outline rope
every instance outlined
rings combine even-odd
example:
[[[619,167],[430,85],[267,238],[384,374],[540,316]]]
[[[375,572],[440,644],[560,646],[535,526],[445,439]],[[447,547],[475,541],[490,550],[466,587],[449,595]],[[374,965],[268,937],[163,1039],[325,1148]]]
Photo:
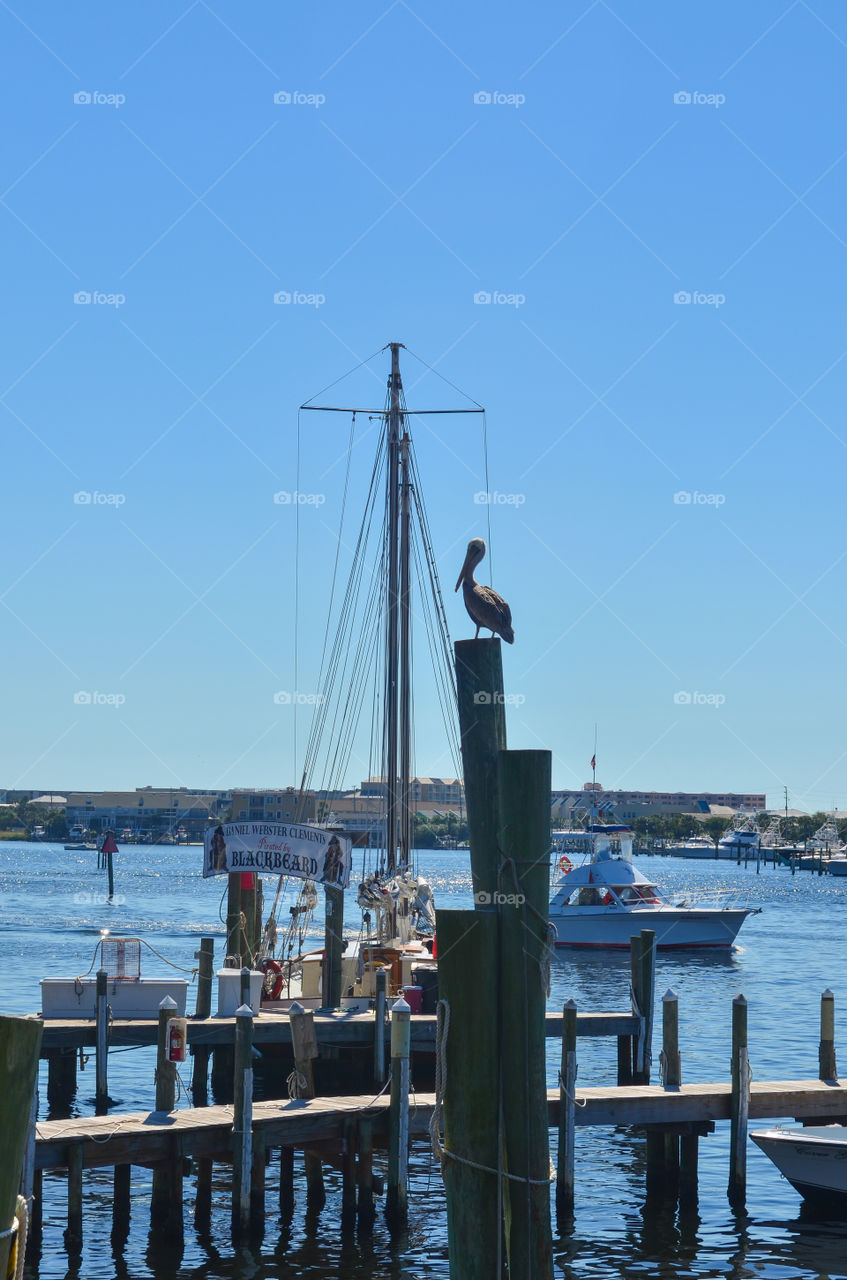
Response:
[[[299,1090],[305,1090],[307,1087],[307,1080],[305,1076],[295,1068],[288,1076],[286,1082],[288,1089],[288,1095],[290,1100],[297,1100],[302,1096]]]
[[[558,1082],[561,1092],[572,1102],[574,1106],[583,1108],[587,1106],[587,1099],[579,1100],[567,1090],[565,1083],[562,1076],[561,1071],[558,1071]]]
[[[9,1280],[22,1280],[23,1275],[29,1222],[29,1214],[27,1201],[22,1195],[17,1195],[15,1214],[10,1227],[0,1232],[0,1240],[8,1238],[14,1238],[12,1247],[15,1251],[15,1268],[14,1273],[9,1273]]]

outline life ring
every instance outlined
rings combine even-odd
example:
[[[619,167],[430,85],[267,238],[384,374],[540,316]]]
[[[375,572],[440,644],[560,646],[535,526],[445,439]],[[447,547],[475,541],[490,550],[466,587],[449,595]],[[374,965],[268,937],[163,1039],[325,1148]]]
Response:
[[[558,865],[560,872],[564,875],[569,874],[573,868],[573,864],[564,852],[560,857]]]
[[[267,958],[259,962],[259,966],[264,972],[264,977],[262,995],[262,1001],[279,999],[283,984],[283,973],[280,965],[275,959]]]

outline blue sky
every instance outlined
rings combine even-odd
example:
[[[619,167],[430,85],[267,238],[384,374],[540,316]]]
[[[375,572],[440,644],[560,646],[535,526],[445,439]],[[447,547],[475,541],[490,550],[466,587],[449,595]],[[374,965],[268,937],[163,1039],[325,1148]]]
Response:
[[[0,358],[4,431],[2,777],[3,786],[276,785],[292,782],[303,761],[290,707],[273,702],[274,691],[293,688],[293,510],[272,500],[296,485],[297,405],[392,339],[401,341],[487,408],[490,489],[514,499],[491,507],[496,586],[512,605],[517,641],[505,654],[510,746],[551,748],[555,785],[581,785],[599,725],[598,777],[606,786],[754,791],[810,809],[847,803],[843,738],[847,552],[843,516],[847,359],[844,76],[847,69],[847,14],[836,3],[605,4],[406,4],[192,4],[4,6],[3,187],[5,322]],[[471,634],[454,583],[468,537],[487,534],[479,421],[455,417],[415,431],[453,637]],[[309,681],[324,621],[349,421],[313,415],[302,427],[300,489],[327,497],[301,513],[301,686]],[[439,719],[423,691],[417,699],[418,771],[445,771]],[[459,402],[455,397],[410,358],[404,366],[410,407]],[[359,403],[382,404],[383,356],[350,380]],[[353,506],[363,498],[369,441],[355,450]],[[74,702],[79,692],[106,694],[112,701]]]

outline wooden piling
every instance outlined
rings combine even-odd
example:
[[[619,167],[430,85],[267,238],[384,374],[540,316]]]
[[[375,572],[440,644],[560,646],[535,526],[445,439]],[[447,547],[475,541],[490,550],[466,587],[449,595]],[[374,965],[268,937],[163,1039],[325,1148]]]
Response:
[[[497,845],[497,753],[506,747],[506,727],[501,648],[500,639],[491,638],[455,642],[454,648],[464,783],[467,812],[472,883],[475,904],[484,908],[492,902],[497,889],[498,850]]]
[[[95,1057],[95,1114],[100,1115],[106,1113],[109,1101],[108,1094],[107,1066],[108,1046],[108,1016],[107,993],[108,976],[106,968],[99,968],[96,974],[96,993],[95,1004],[96,1026]]]
[[[386,1218],[392,1230],[404,1226],[408,1215],[407,1192],[409,1125],[409,1096],[410,1008],[404,999],[394,1002],[391,1012],[391,1081],[389,1127],[388,1173],[386,1203]]]
[[[157,1225],[167,1224],[168,1229],[182,1228],[182,1160],[175,1154],[154,1169],[151,1202],[151,1223]],[[175,1106],[176,1064],[167,1060],[167,1023],[177,1013],[177,1004],[171,997],[166,996],[159,1005],[156,1073],[155,1080],[155,1106],[157,1111],[172,1112]]]
[[[107,840],[108,847],[106,851],[106,860],[108,879],[108,896],[110,900],[114,897],[114,877],[113,854],[111,846],[111,841]]]
[[[363,1115],[358,1123],[358,1144],[357,1177],[358,1203],[357,1208],[359,1232],[369,1232],[372,1228],[375,1218],[372,1163],[373,1137],[373,1123]]]
[[[742,994],[733,999],[732,1014],[731,1097],[730,1171],[728,1189],[728,1196],[732,1205],[743,1205],[746,1195],[746,1168],[747,1124],[749,1105],[749,1082],[747,1028],[747,1002]]]
[[[194,1225],[199,1234],[204,1235],[208,1234],[211,1224],[211,1211],[213,1162],[211,1158],[203,1156],[194,1158],[194,1165],[196,1172],[195,1192]]]
[[[673,989],[668,989],[662,998],[663,1022],[663,1083],[666,1089],[681,1086],[681,1058],[679,1050],[679,1021],[678,998]]]
[[[545,1072],[547,927],[549,894],[551,755],[549,751],[501,751],[498,760],[499,845],[503,862],[499,878],[501,1041],[503,1096],[510,1101],[502,1113],[509,1180],[504,1189],[507,1206],[507,1252],[511,1274],[532,1276],[534,1280],[552,1280],[553,1269],[549,1174],[550,1166]]]
[[[380,1085],[385,1079],[385,1019],[387,984],[387,974],[384,968],[377,969],[375,980],[376,986],[374,1036],[374,1081]]]
[[[2,1159],[0,1163],[0,1231],[5,1232],[12,1225],[26,1147],[29,1139],[33,1095],[37,1085],[38,1061],[43,1029],[41,1020],[34,1017],[0,1017],[0,1133],[2,1137]],[[5,1276],[12,1242],[10,1236],[0,1236],[0,1276]]]
[[[264,1233],[265,1221],[265,1186],[266,1164],[266,1145],[264,1131],[260,1128],[254,1132],[252,1140],[252,1166],[250,1179],[249,1210],[251,1236],[255,1239],[261,1239]]]
[[[833,993],[828,987],[821,995],[819,1062],[819,1077],[821,1081],[834,1082],[838,1080],[835,1047],[835,1002]]]
[[[228,874],[228,891],[226,925],[226,956],[235,957],[239,967],[247,955],[247,946],[242,926],[241,874],[237,872]]]
[[[463,1280],[499,1280],[500,1241],[502,1228],[500,1211],[499,1078],[499,1044],[496,997],[484,998],[477,983],[467,981],[470,973],[493,975],[498,971],[498,921],[495,913],[439,909],[437,921],[440,1020],[449,1019],[448,1037],[437,1045],[437,1057],[444,1070],[437,1078],[438,1096],[443,1096],[444,1146],[442,1169],[447,1205],[448,1248],[451,1276]]]
[[[290,1008],[289,1015],[295,1071],[295,1097],[312,1099],[315,1095],[312,1062],[317,1056],[317,1044],[314,1026],[314,1015],[295,1002]],[[305,1169],[307,1188],[307,1209],[319,1211],[325,1205],[326,1196],[320,1159],[313,1154],[305,1153]]]
[[[279,1212],[283,1223],[289,1222],[293,1215],[295,1206],[294,1183],[294,1148],[286,1146],[280,1148]]]
[[[82,1177],[83,1155],[81,1145],[75,1144],[68,1148],[67,1164],[68,1180],[68,1210],[67,1227],[64,1233],[64,1240],[67,1251],[72,1257],[78,1255],[81,1250],[83,1236],[82,1223],[83,1219],[82,1204]]]
[[[60,1049],[50,1053],[48,1059],[48,1075],[47,1094],[48,1108],[53,1111],[66,1111],[69,1107],[77,1090],[77,1055],[75,1049]]]
[[[577,1007],[575,1002],[571,999],[564,1003],[560,1079],[560,1100],[556,1194],[556,1210],[560,1228],[573,1216],[574,1202],[575,1109],[576,1069],[576,1029]]]
[[[195,1020],[202,1020],[210,1017],[211,1009],[214,968],[214,939],[210,937],[202,937],[199,950],[193,954],[198,962],[197,989],[195,1012]],[[208,1104],[208,1069],[211,1050],[208,1046],[191,1046],[192,1060],[192,1099],[195,1107],[204,1106]]]
[[[642,929],[640,935],[631,937],[630,952],[632,989],[635,1003],[642,1022],[633,1040],[633,1060],[632,1083],[649,1085],[654,999],[655,955],[655,931]]]
[[[699,1137],[696,1131],[682,1135],[680,1140],[679,1198],[681,1206],[689,1206],[696,1204],[698,1196],[698,1177]]]
[[[232,1235],[241,1238],[249,1236],[251,1228],[250,1201],[251,1176],[253,1164],[252,1125],[252,1097],[253,1081],[252,1058],[253,1036],[253,1012],[248,1003],[243,1003],[235,1012],[235,1055],[234,1078],[232,1199]]]
[[[322,964],[322,977],[323,1007],[332,1009],[340,1007],[342,979],[343,923],[344,899],[343,889],[327,884],[324,886],[325,898],[325,934],[324,957]]]
[[[114,1166],[111,1242],[113,1249],[120,1252],[127,1241],[130,1229],[131,1207],[131,1167],[128,1163]]]

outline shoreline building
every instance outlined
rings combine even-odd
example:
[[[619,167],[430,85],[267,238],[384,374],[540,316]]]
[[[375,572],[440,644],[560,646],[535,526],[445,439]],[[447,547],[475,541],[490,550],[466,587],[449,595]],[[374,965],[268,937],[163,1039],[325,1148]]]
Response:
[[[155,788],[147,786],[131,791],[106,791],[68,792],[65,818],[69,828],[77,824],[92,832],[114,831],[118,839],[127,833],[134,839],[148,839],[155,841],[168,836],[175,838],[181,827],[188,840],[199,841],[210,823],[220,821],[230,808],[232,792],[184,788]]]
[[[565,826],[577,821],[578,815],[601,796],[604,803],[612,809],[616,820],[630,822],[641,817],[664,816],[687,814],[706,816],[716,810],[726,813],[756,813],[766,810],[766,795],[762,793],[723,793],[701,792],[695,793],[675,792],[606,790],[598,783],[586,783],[581,790],[553,790],[551,797],[553,824]]]

